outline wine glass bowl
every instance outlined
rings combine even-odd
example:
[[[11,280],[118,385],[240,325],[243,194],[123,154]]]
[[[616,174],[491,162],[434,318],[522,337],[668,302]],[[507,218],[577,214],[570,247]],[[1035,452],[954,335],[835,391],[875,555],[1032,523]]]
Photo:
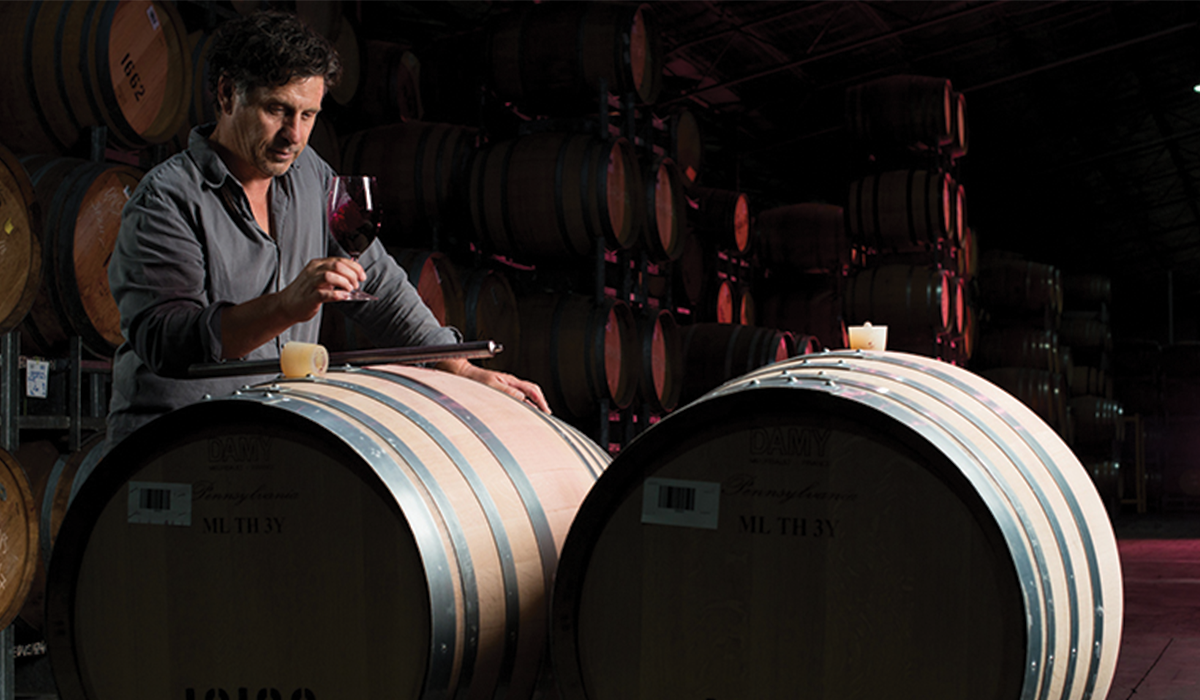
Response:
[[[381,217],[375,176],[339,175],[334,177],[330,188],[327,211],[330,234],[351,259],[356,259],[368,248],[378,235]],[[360,290],[352,290],[349,300],[372,300],[377,298]]]

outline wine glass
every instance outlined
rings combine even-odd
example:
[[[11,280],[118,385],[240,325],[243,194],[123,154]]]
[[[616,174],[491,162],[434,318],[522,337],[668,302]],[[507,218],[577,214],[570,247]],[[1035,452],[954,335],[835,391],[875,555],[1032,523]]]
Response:
[[[350,258],[355,259],[368,248],[378,235],[381,218],[375,176],[337,175],[333,179],[328,202],[328,221],[331,234],[338,243],[348,254]],[[378,298],[359,290],[352,290],[348,300],[374,300]]]

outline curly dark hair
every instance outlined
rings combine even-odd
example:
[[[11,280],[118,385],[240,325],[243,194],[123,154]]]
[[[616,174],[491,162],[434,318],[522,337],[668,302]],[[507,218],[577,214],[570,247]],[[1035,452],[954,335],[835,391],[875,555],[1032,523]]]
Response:
[[[209,71],[208,80],[212,95],[216,96],[218,81],[223,76],[230,78],[239,92],[244,94],[258,87],[276,87],[285,85],[293,79],[319,76],[324,78],[326,90],[335,86],[342,73],[342,66],[336,50],[330,41],[307,26],[294,14],[278,11],[261,11],[225,22],[218,28],[208,51]]]

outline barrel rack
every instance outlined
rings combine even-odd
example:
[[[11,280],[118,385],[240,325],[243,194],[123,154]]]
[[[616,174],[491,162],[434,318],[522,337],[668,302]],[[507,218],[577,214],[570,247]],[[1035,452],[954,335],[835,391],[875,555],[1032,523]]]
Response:
[[[596,237],[589,258],[577,261],[514,261],[517,265],[503,265],[506,261],[492,255],[519,284],[524,281],[526,263],[531,263],[534,277],[558,265],[578,278],[580,292],[584,292],[597,304],[614,298],[630,304],[636,313],[650,305],[677,311],[672,291],[672,266],[668,263],[656,264],[651,262],[644,247],[636,245],[631,249],[609,249],[602,237]],[[601,77],[593,114],[573,117],[527,117],[512,109],[514,115],[522,120],[515,131],[520,136],[549,131],[591,132],[603,140],[618,136],[628,140],[639,157],[653,155],[655,126],[648,114],[640,120],[634,94],[612,95]],[[647,428],[654,418],[649,405],[641,400],[626,408],[615,408],[608,397],[598,398],[595,418],[578,420],[575,425],[612,454]],[[652,299],[645,281],[653,270],[665,279],[665,293]],[[550,291],[563,292],[561,280],[555,279]],[[550,278],[560,277],[552,272]]]
[[[88,359],[80,335],[71,335],[68,339],[66,356],[32,357],[48,362],[48,384],[53,394],[45,399],[26,397],[22,387],[22,377],[30,358],[21,353],[21,330],[15,329],[0,335],[0,448],[12,453],[20,447],[22,432],[38,431],[43,434],[65,435],[67,449],[73,453],[81,448],[86,434],[105,430],[109,388],[111,381],[111,363],[104,359]],[[44,644],[17,645],[15,623],[0,631],[0,700],[16,700],[18,670],[15,660],[18,656],[44,658]],[[111,161],[142,165],[141,160],[148,158],[156,162],[164,156],[160,145],[138,153],[118,151],[109,145],[108,132],[105,126],[90,126],[79,145],[84,157],[95,162]],[[29,414],[27,400],[45,401],[48,409]],[[48,669],[40,669],[34,673],[36,685],[43,686],[42,676],[48,677]],[[25,647],[31,647],[28,653],[18,653]],[[39,687],[32,690],[45,691],[50,689]]]

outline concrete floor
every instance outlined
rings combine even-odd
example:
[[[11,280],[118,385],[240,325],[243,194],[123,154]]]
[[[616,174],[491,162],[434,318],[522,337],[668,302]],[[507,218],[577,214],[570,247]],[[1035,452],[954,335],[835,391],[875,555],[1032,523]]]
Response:
[[[1181,515],[1121,516],[1114,520],[1122,566],[1125,598],[1125,612],[1121,648],[1108,700],[1200,700],[1200,514]]]

